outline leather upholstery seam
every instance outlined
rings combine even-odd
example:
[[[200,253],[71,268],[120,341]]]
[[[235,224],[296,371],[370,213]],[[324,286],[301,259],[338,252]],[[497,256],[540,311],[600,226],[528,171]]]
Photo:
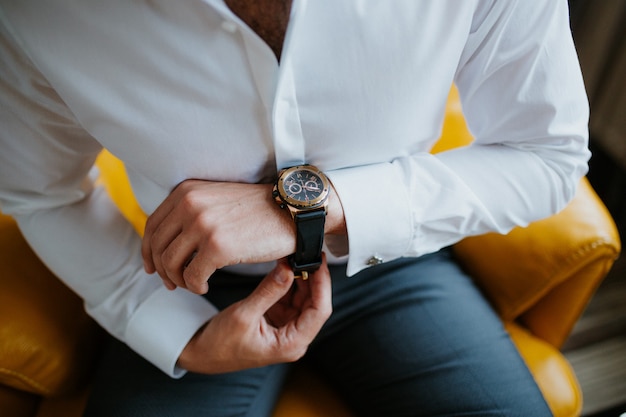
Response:
[[[569,263],[570,262],[576,261],[585,256],[591,252],[597,249],[607,249],[613,253],[613,259],[618,259],[620,251],[612,244],[610,239],[606,238],[601,238],[592,241],[580,247],[576,251],[572,253],[567,257],[565,261]]]
[[[502,304],[502,308],[507,305],[506,311],[499,311],[502,318],[506,320],[514,320],[522,315],[555,288],[566,282],[581,269],[608,256],[613,260],[619,257],[620,251],[615,247],[614,240],[609,238],[604,237],[586,243],[580,246],[570,255],[563,259],[563,264],[556,265],[548,272],[548,276],[553,278],[557,277],[561,279],[552,279],[536,283],[530,293],[535,295],[523,302],[508,299],[506,303],[495,303],[499,305]],[[589,254],[595,255],[585,259]],[[583,264],[577,263],[582,260],[584,260]],[[512,305],[516,307],[511,308]]]
[[[19,372],[9,369],[0,366],[0,374],[4,374],[8,376],[14,377],[29,386],[39,391],[38,393],[43,395],[47,395],[51,393],[51,390],[47,388],[33,379]]]

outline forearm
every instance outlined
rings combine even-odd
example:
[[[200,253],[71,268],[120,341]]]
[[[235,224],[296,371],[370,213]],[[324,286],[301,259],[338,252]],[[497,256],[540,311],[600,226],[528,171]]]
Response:
[[[503,233],[518,225],[522,225],[557,212],[572,198],[580,178],[587,172],[587,130],[588,108],[585,91],[568,24],[567,3],[544,0],[535,3],[521,2],[497,2],[476,16],[464,48],[455,77],[462,101],[464,115],[475,140],[472,146],[432,155],[421,149],[385,162],[327,172],[340,197],[345,213],[350,247],[349,274],[353,274],[369,265],[403,256],[417,256],[454,243],[466,236],[493,231]]]
[[[149,276],[143,271],[140,254],[140,238],[112,204],[104,190],[97,188],[94,192],[74,204],[26,213],[16,216],[21,229],[32,247],[56,275],[83,298],[88,313],[114,336],[129,344],[133,349],[170,375],[180,375],[180,370],[175,370],[175,363],[179,353],[198,328],[217,311],[201,297],[179,291],[172,293],[163,288],[160,280],[153,276]]]

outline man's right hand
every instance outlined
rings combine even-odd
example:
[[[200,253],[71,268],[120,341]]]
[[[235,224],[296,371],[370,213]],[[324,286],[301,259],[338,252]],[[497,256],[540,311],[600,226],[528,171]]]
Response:
[[[308,347],[332,312],[330,275],[324,258],[322,266],[306,280],[294,280],[294,274],[286,261],[280,261],[274,270],[268,274],[248,297],[230,306],[216,315],[194,335],[179,357],[178,366],[193,372],[211,374],[229,372],[279,363],[296,361],[304,355]]]

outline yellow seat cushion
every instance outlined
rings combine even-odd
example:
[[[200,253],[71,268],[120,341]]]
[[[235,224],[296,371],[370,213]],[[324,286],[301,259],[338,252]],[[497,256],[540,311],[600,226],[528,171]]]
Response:
[[[0,346],[0,384],[27,392],[47,396],[61,395],[77,389],[89,374],[97,350],[100,328],[85,314],[81,299],[70,291],[40,262],[21,235],[13,219],[0,213],[0,263],[2,270],[0,277]]]

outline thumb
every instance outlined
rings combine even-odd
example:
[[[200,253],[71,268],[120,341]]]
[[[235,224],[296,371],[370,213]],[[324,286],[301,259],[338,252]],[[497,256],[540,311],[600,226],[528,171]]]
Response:
[[[257,315],[263,315],[273,306],[280,301],[282,297],[286,295],[291,288],[294,281],[294,275],[290,268],[285,264],[279,262],[276,268],[269,272],[250,295],[242,302],[242,307]]]

